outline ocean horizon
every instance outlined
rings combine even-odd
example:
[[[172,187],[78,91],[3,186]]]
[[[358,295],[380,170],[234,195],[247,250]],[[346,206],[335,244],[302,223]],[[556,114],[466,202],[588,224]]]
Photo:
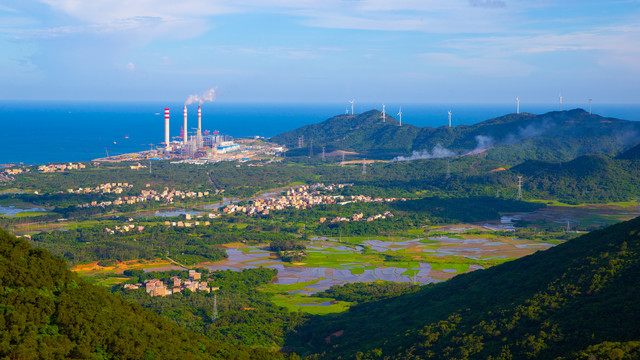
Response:
[[[16,163],[33,164],[86,161],[110,155],[115,155],[146,150],[164,141],[164,108],[170,108],[170,130],[172,138],[179,137],[183,120],[183,103],[155,102],[49,102],[5,101],[0,103],[0,116],[2,127],[0,134],[0,164]],[[249,103],[214,102],[202,104],[202,130],[217,130],[221,133],[235,137],[263,136],[267,138],[306,125],[323,121],[351,109],[349,103]],[[396,117],[401,106],[403,123],[423,127],[427,126],[434,127],[445,126],[448,122],[447,111],[452,110],[452,125],[468,125],[515,112],[517,107],[513,104],[456,104],[386,103],[387,114]],[[592,109],[594,114],[640,122],[640,104],[594,104]],[[532,104],[520,103],[520,111],[538,114],[559,110],[559,104]],[[354,111],[359,113],[373,109],[382,110],[382,103],[355,102]],[[189,105],[188,110],[188,125],[191,132],[197,125],[197,105]],[[588,110],[588,103],[580,104],[564,103],[563,110],[579,108]]]

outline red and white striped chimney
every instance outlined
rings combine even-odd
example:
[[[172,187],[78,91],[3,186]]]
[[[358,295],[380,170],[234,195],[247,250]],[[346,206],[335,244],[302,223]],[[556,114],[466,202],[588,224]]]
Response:
[[[187,108],[185,104],[183,111],[184,117],[183,136],[183,144],[187,144],[187,122]]]
[[[201,123],[201,108],[199,105],[198,110],[198,122],[197,135],[199,139],[201,136],[201,128],[202,130]]]
[[[165,148],[167,152],[170,151],[170,141],[169,122],[170,117],[169,112],[169,108],[165,108],[164,119],[165,117]]]

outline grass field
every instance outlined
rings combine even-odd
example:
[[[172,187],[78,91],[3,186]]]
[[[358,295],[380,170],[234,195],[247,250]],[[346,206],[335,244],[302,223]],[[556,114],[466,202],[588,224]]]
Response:
[[[272,284],[262,287],[261,290],[267,293],[273,294],[272,301],[275,304],[286,308],[290,311],[300,312],[304,312],[316,315],[320,315],[343,312],[351,306],[351,303],[338,301],[333,301],[335,299],[300,295],[292,291],[302,290],[308,286],[318,283],[319,279],[313,281],[288,285],[278,285]]]

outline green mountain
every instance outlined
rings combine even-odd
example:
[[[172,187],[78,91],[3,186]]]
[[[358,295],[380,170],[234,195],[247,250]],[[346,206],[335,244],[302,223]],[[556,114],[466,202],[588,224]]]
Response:
[[[292,347],[315,354],[311,358],[322,359],[599,359],[637,359],[640,355],[640,248],[640,217],[633,220],[590,233],[547,250],[501,265],[458,276],[446,282],[391,299],[361,304],[340,315],[315,319],[289,340]]]
[[[68,270],[64,261],[39,248],[33,248],[26,241],[14,237],[0,228],[0,357],[15,359],[179,359],[263,359],[276,358],[277,354],[235,346],[220,342],[216,342],[184,329],[137,305],[131,304],[99,287],[87,283]]]
[[[570,161],[558,163],[530,160],[513,167],[506,173],[496,175],[501,179],[508,181],[513,178],[512,174],[523,176],[524,183],[523,187],[530,197],[541,199],[556,199],[569,204],[590,203],[603,203],[615,201],[627,201],[640,195],[640,190],[637,185],[637,180],[640,175],[640,161],[634,160],[620,160],[597,155],[585,155]],[[475,179],[480,183],[482,180]]]
[[[622,159],[640,159],[640,144],[639,144],[619,155],[617,158]]]
[[[315,147],[326,146],[326,151],[339,150],[355,151],[367,156],[388,158],[399,155],[409,155],[413,152],[428,152],[432,157],[437,145],[454,154],[484,153],[490,159],[515,163],[528,159],[567,161],[585,154],[599,154],[614,156],[624,151],[637,142],[637,137],[640,133],[640,122],[635,122],[592,115],[581,109],[566,111],[557,111],[539,115],[525,113],[507,115],[472,125],[462,125],[449,128],[445,126],[437,128],[427,127],[422,128],[407,124],[400,126],[398,121],[389,115],[383,123],[381,112],[374,110],[355,115],[339,115],[319,123],[305,126],[273,137],[273,141],[294,149],[298,147],[298,138],[304,137],[304,149],[292,150],[291,155],[308,155],[311,141]]]

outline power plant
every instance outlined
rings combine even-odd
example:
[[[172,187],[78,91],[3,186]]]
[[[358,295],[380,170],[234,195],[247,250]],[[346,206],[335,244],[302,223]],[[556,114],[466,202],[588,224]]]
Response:
[[[220,134],[217,129],[211,132],[202,128],[202,104],[215,101],[216,97],[216,88],[212,88],[201,94],[190,95],[184,103],[183,110],[183,120],[179,136],[171,136],[170,117],[170,108],[164,108],[164,141],[153,144],[143,144],[152,146],[149,150],[115,155],[109,153],[105,147],[106,158],[95,159],[95,161],[122,161],[175,159],[181,161],[201,164],[207,162],[230,161],[234,160],[243,162],[255,159],[269,159],[273,161],[279,155],[286,151],[285,147],[263,142],[262,137],[258,136],[247,138],[241,138],[236,141],[230,136]],[[188,111],[187,107],[192,104],[197,104],[197,127],[188,128]],[[161,115],[159,112],[154,115]]]
[[[193,159],[210,158],[215,155],[228,154],[240,150],[240,145],[235,143],[230,136],[220,135],[216,129],[211,136],[209,131],[205,131],[203,137],[202,122],[202,111],[201,106],[198,106],[197,113],[198,122],[193,135],[189,135],[188,120],[188,110],[186,104],[183,108],[183,125],[181,128],[181,133],[177,141],[171,141],[170,130],[170,109],[165,107],[164,116],[164,149],[161,155],[171,158]]]

